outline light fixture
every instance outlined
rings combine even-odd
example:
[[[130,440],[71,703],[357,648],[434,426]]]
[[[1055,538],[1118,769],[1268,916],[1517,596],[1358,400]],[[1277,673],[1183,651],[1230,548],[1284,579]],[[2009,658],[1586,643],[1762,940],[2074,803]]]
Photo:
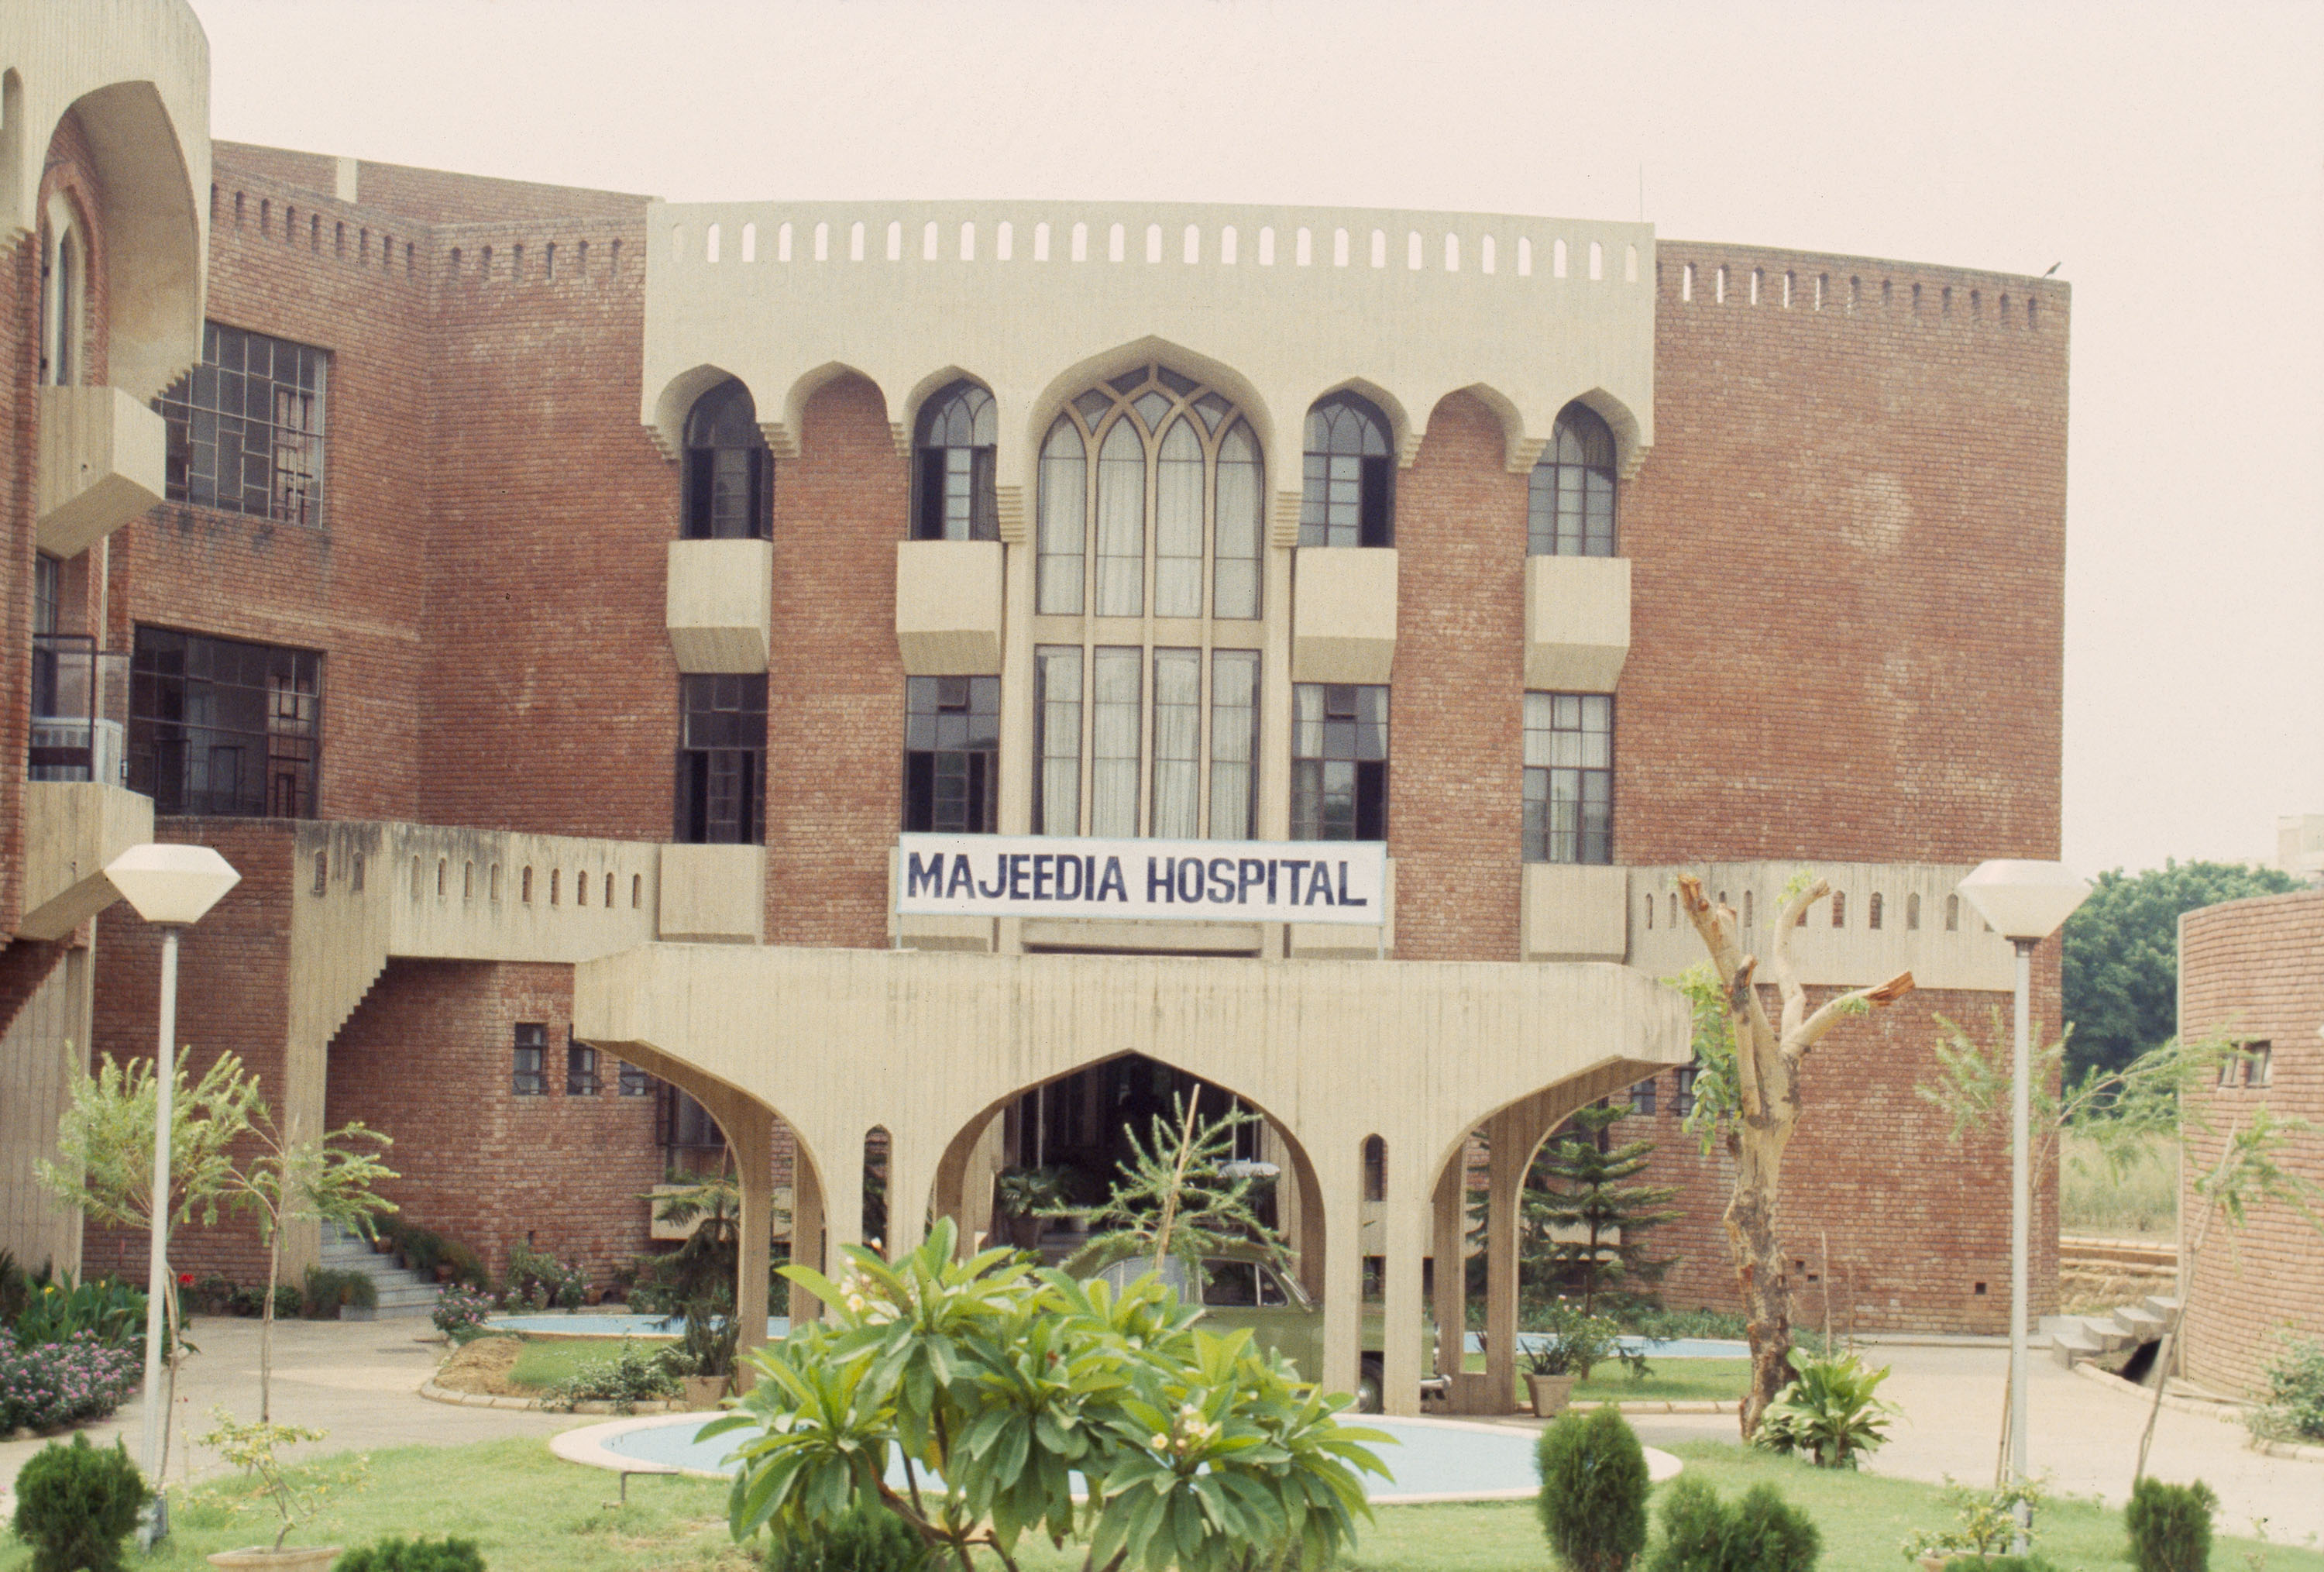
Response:
[[[2022,1483],[2028,1472],[2027,1320],[2030,1306],[2030,990],[2032,953],[2041,941],[2057,930],[2090,893],[2090,883],[2061,862],[2002,859],[1984,862],[1959,883],[1958,889],[1994,929],[2010,940],[2015,950],[2012,1116],[2012,1283],[2010,1318],[2010,1475]],[[2029,1541],[2030,1509],[2022,1500],[2016,1509],[2017,1526],[2014,1554],[2025,1555]]]

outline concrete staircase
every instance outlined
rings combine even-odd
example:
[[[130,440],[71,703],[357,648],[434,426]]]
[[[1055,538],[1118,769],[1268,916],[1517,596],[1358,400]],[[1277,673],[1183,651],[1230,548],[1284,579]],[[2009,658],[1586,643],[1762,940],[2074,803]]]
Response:
[[[2166,1295],[2148,1295],[2138,1302],[2099,1315],[2045,1318],[2053,1360],[2068,1368],[2091,1359],[2112,1367],[2121,1364],[2142,1345],[2159,1342],[2179,1309],[2179,1299]]]
[[[368,1241],[327,1221],[322,1226],[320,1265],[328,1270],[358,1271],[373,1280],[378,1295],[377,1319],[424,1318],[433,1310],[442,1290],[432,1281],[415,1271],[398,1269],[393,1254],[378,1254]],[[349,1306],[342,1309],[342,1318],[354,1318],[361,1314]]]

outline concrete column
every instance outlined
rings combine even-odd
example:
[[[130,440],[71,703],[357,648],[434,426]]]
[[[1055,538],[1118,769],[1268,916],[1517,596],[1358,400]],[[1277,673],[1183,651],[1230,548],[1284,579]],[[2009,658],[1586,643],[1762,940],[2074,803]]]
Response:
[[[1488,1400],[1502,1406],[1490,1411],[1507,1411],[1513,1405],[1519,1288],[1517,1228],[1524,1169],[1532,1148],[1525,1134],[1528,1125],[1517,1110],[1508,1110],[1496,1115],[1486,1126],[1489,1147],[1488,1254],[1488,1287],[1486,1332]]]
[[[830,1269],[825,1256],[823,1194],[817,1172],[802,1142],[795,1145],[793,1177],[792,1262],[828,1274]],[[793,1325],[819,1316],[822,1302],[796,1281],[789,1288],[788,1313]]]
[[[737,1108],[727,1127],[741,1179],[742,1209],[735,1302],[739,1329],[738,1355],[766,1344],[769,1309],[773,1189],[771,1173],[772,1114],[754,1105]]]
[[[896,1261],[923,1242],[935,1174],[929,1170],[919,1144],[899,1139],[890,1125],[888,1184],[887,1238],[882,1242],[887,1259]]]
[[[1416,1152],[1392,1144],[1388,1151],[1388,1183],[1383,1221],[1385,1262],[1383,1347],[1384,1413],[1416,1416],[1419,1413],[1425,1332],[1423,1266],[1433,1216],[1431,1184]]]
[[[1325,1236],[1323,1282],[1324,1341],[1322,1384],[1328,1392],[1354,1392],[1357,1387],[1361,1344],[1361,1260],[1362,1162],[1360,1141],[1336,1137],[1330,1147],[1317,1154],[1318,1185]]]
[[[1433,1257],[1434,1288],[1432,1311],[1438,1327],[1436,1373],[1453,1377],[1453,1391],[1457,1397],[1465,1362],[1466,1286],[1465,1249],[1466,1142],[1447,1161],[1435,1187],[1433,1206]]]

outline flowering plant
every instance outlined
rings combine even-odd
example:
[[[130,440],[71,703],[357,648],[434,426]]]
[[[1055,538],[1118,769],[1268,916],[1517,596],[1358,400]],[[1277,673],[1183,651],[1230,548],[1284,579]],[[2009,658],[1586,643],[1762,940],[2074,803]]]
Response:
[[[464,1344],[484,1335],[486,1319],[495,1307],[490,1296],[467,1289],[455,1286],[443,1290],[431,1314],[431,1321],[455,1343]]]
[[[22,1428],[43,1431],[110,1415],[140,1383],[143,1358],[133,1349],[110,1346],[94,1331],[79,1331],[60,1341],[18,1346],[13,1335],[0,1329],[0,1435]]]

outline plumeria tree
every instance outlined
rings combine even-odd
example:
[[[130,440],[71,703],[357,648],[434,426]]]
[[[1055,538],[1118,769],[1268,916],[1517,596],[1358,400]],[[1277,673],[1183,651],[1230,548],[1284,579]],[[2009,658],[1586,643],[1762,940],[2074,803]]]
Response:
[[[831,1310],[747,1358],[761,1379],[734,1411],[701,1432],[740,1436],[729,1524],[738,1541],[766,1529],[806,1540],[856,1505],[873,1503],[903,1520],[936,1559],[971,1572],[986,1558],[1014,1572],[1026,1536],[1084,1549],[1083,1571],[1243,1572],[1296,1556],[1302,1565],[1325,1565],[1369,1513],[1359,1474],[1385,1472],[1369,1446],[1389,1438],[1338,1423],[1348,1397],[1325,1395],[1240,1332],[1220,1337],[1198,1330],[1197,1314],[1149,1273],[1121,1290],[1038,1267],[1030,1255],[1003,1248],[956,1261],[954,1225],[941,1219],[922,1246],[892,1264],[855,1247],[837,1281],[801,1266],[785,1270]]]

